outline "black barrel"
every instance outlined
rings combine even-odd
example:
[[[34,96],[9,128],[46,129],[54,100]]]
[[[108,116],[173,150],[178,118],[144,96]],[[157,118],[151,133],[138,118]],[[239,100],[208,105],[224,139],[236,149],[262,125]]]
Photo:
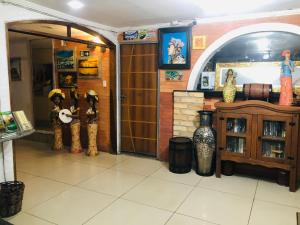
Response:
[[[193,146],[192,141],[190,138],[186,137],[174,137],[169,139],[169,170],[174,173],[180,173],[178,174],[186,173],[190,172],[192,167],[192,154]]]

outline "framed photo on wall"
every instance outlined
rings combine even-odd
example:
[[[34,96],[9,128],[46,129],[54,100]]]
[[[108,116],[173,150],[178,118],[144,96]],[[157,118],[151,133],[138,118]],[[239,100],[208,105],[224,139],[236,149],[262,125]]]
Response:
[[[75,49],[71,48],[63,48],[59,49],[56,49],[55,52],[55,57],[56,67],[57,71],[76,71],[76,53]]]
[[[77,72],[68,72],[64,71],[66,72],[60,72],[58,73],[59,81],[59,87],[62,88],[69,88],[76,87],[77,85]]]
[[[79,78],[82,79],[86,79],[84,78],[91,79],[100,78],[100,70],[99,72],[100,65],[99,67],[100,62],[98,58],[89,57],[87,58],[82,58],[78,60],[78,70]]]
[[[204,90],[213,90],[214,88],[215,76],[215,72],[202,72],[201,77],[201,89]]]
[[[11,81],[21,81],[21,73],[22,75],[21,68],[21,58],[19,57],[12,57],[14,58],[10,58],[10,67],[11,77]]]
[[[191,27],[173,27],[171,28],[163,28],[159,29],[159,69],[190,69],[190,59],[191,37]]]

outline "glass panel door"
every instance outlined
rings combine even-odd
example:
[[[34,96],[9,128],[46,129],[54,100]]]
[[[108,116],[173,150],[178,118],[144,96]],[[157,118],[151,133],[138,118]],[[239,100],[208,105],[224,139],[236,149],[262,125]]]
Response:
[[[222,133],[225,134],[225,138],[223,139],[222,143],[224,147],[224,154],[232,154],[238,156],[244,157],[246,155],[250,154],[250,148],[249,143],[250,145],[250,138],[249,140],[251,129],[251,116],[246,114],[242,114],[226,113],[224,117],[224,121],[222,127]]]
[[[259,116],[258,123],[258,158],[268,161],[275,161],[277,162],[284,161],[289,154],[290,138],[291,137],[290,133],[291,131],[290,124],[292,121],[292,117],[285,117]]]

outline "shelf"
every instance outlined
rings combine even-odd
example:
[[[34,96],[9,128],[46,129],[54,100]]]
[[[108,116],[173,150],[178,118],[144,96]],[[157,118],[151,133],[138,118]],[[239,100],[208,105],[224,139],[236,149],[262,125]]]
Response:
[[[30,135],[36,131],[34,129],[32,130],[20,133],[16,132],[18,133],[13,133],[5,135],[6,136],[1,136],[0,139],[0,143],[12,140],[17,139]]]
[[[246,138],[247,134],[246,136],[246,133],[238,133],[230,132],[226,132],[226,136],[237,137]]]
[[[286,140],[285,137],[281,137],[271,136],[262,136],[262,140],[275,141],[285,141]]]

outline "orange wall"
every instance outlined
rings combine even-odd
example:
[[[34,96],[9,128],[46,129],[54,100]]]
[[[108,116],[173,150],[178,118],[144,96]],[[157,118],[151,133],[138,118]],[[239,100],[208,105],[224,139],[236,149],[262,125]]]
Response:
[[[83,130],[81,137],[84,147],[87,143],[86,128],[86,117],[85,113],[88,107],[88,103],[85,101],[84,96],[85,92],[91,89],[95,90],[98,94],[99,98],[98,109],[99,113],[98,128],[98,150],[105,151],[111,151],[110,132],[110,68],[110,50],[107,48],[105,52],[102,52],[100,47],[97,47],[92,50],[90,48],[90,56],[99,58],[101,67],[100,69],[101,77],[100,79],[80,79],[78,76],[77,84],[80,97],[80,118]],[[80,57],[80,50],[88,50],[86,44],[83,44],[71,42],[66,42],[67,47],[74,48],[76,49],[77,57],[77,61]],[[69,107],[70,103],[69,94],[70,89],[66,88],[61,89],[66,95],[66,99],[64,103],[65,107]],[[61,40],[54,40],[54,48],[61,48]],[[56,71],[56,83],[58,86],[58,75]],[[103,80],[106,80],[106,87],[103,87]]]
[[[191,70],[184,70],[184,76],[182,81],[166,81],[164,75],[165,77],[165,70],[159,70],[160,82],[160,138],[160,145],[158,150],[159,152],[160,159],[165,161],[168,160],[168,140],[172,137],[172,133],[173,116],[172,112],[173,104],[173,90],[186,90],[189,78],[191,72],[193,67],[197,60],[205,50],[191,50]],[[300,15],[293,15],[291,16],[269,17],[263,18],[242,20],[238,21],[220,22],[201,24],[194,26],[192,30],[192,35],[206,35],[206,48],[226,33],[238,28],[249,25],[261,23],[284,23],[296,25],[300,25]],[[214,103],[220,99],[206,99],[204,103],[204,108],[209,109],[214,108]],[[119,35],[119,41],[121,38]]]

